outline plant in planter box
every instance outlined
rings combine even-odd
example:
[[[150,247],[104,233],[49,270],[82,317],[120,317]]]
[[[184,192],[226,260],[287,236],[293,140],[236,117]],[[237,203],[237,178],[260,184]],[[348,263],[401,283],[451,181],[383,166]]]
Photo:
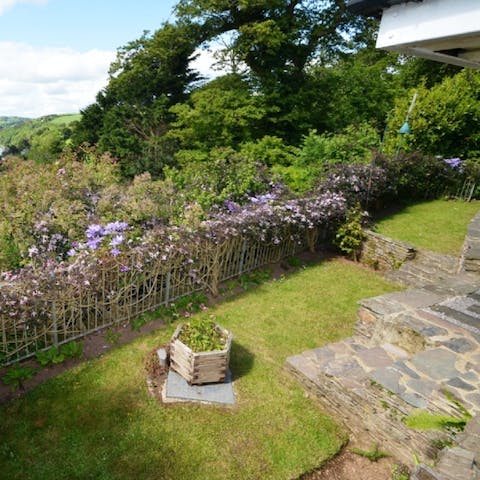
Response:
[[[191,384],[217,383],[225,381],[229,360],[232,336],[229,332],[210,320],[204,319],[195,320],[178,326],[171,340],[170,349],[171,368],[177,372]]]

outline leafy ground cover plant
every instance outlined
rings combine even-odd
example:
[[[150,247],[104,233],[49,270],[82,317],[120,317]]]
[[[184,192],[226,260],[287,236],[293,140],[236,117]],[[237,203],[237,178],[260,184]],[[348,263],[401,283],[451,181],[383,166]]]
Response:
[[[70,358],[75,358],[80,359],[83,355],[83,343],[74,341],[68,343],[61,346],[60,351],[65,357]]]
[[[407,465],[401,464],[395,464],[393,467],[392,475],[391,476],[391,480],[409,480],[410,478],[410,470]]]
[[[267,269],[263,270],[258,270],[248,273],[241,275],[239,282],[242,288],[246,290],[254,286],[257,286],[269,279],[271,276],[271,271]]]
[[[65,360],[65,356],[58,347],[53,347],[46,350],[38,351],[36,354],[36,359],[39,364],[43,367],[47,367],[47,366],[61,363]]]
[[[376,462],[382,458],[389,457],[388,453],[385,452],[379,449],[379,445],[375,444],[370,450],[364,450],[356,448],[352,448],[351,451],[354,453],[364,457],[373,462]]]
[[[445,389],[443,393],[448,401],[460,411],[461,415],[458,417],[450,415],[433,413],[420,409],[414,411],[404,419],[404,422],[408,427],[419,430],[444,430],[456,432],[463,431],[467,423],[472,417],[471,413],[464,406],[450,391]]]
[[[189,322],[183,325],[178,338],[183,343],[195,352],[211,351],[216,350],[222,350],[226,344],[226,337],[216,328],[216,324],[211,320],[204,317],[200,317]]]
[[[3,383],[12,386],[13,390],[24,389],[24,382],[32,378],[35,372],[34,368],[28,367],[22,367],[18,365],[9,368],[6,374],[2,378]]]

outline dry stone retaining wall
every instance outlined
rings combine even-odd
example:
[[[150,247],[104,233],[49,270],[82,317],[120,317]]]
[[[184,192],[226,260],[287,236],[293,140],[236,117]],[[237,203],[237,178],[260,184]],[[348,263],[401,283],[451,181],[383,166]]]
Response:
[[[360,261],[363,263],[380,270],[398,269],[405,261],[413,259],[416,254],[416,247],[406,242],[398,241],[369,230],[365,230],[366,241],[364,241],[360,255]]]
[[[463,247],[460,262],[460,272],[467,272],[480,273],[480,211],[471,221],[468,226],[467,233]]]

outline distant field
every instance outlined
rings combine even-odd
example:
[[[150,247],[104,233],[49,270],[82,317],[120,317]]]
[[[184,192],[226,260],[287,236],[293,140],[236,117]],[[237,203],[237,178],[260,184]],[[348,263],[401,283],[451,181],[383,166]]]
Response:
[[[14,117],[0,117],[0,145],[4,145],[22,151],[25,147],[29,148],[35,143],[42,143],[41,137],[49,136],[49,132],[57,131],[58,132],[75,121],[80,120],[81,114],[50,115],[34,119],[22,119]],[[2,128],[2,118],[4,118],[6,127]],[[49,139],[46,140],[47,144]]]
[[[57,116],[50,121],[51,124],[56,125],[67,124],[67,125],[75,121],[79,121],[81,118],[81,114],[79,113],[77,114],[69,114],[61,115]]]

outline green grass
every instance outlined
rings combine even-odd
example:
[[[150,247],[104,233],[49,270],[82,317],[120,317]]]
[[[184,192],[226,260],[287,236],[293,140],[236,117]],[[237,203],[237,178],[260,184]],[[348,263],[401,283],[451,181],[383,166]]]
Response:
[[[405,424],[410,428],[418,430],[447,430],[445,429],[463,430],[468,419],[464,418],[465,417],[460,418],[447,415],[435,414],[422,410],[418,410],[411,413],[405,420]]]
[[[469,203],[461,201],[434,200],[407,206],[402,210],[387,217],[376,223],[375,231],[386,236],[411,243],[417,247],[448,254],[459,255],[466,233],[466,229],[469,222],[480,209],[480,202],[474,201]]]
[[[266,283],[212,309],[219,323],[235,335],[231,358],[231,366],[235,379],[237,405],[231,409],[198,405],[162,406],[149,396],[145,383],[144,361],[147,353],[154,347],[167,341],[173,332],[173,325],[113,350],[99,359],[87,362],[37,388],[22,398],[0,409],[0,468],[2,478],[15,479],[181,479],[291,479],[319,465],[338,451],[346,435],[283,369],[287,356],[351,335],[358,299],[391,291],[392,286],[362,267],[338,260],[306,268],[287,278]]]

